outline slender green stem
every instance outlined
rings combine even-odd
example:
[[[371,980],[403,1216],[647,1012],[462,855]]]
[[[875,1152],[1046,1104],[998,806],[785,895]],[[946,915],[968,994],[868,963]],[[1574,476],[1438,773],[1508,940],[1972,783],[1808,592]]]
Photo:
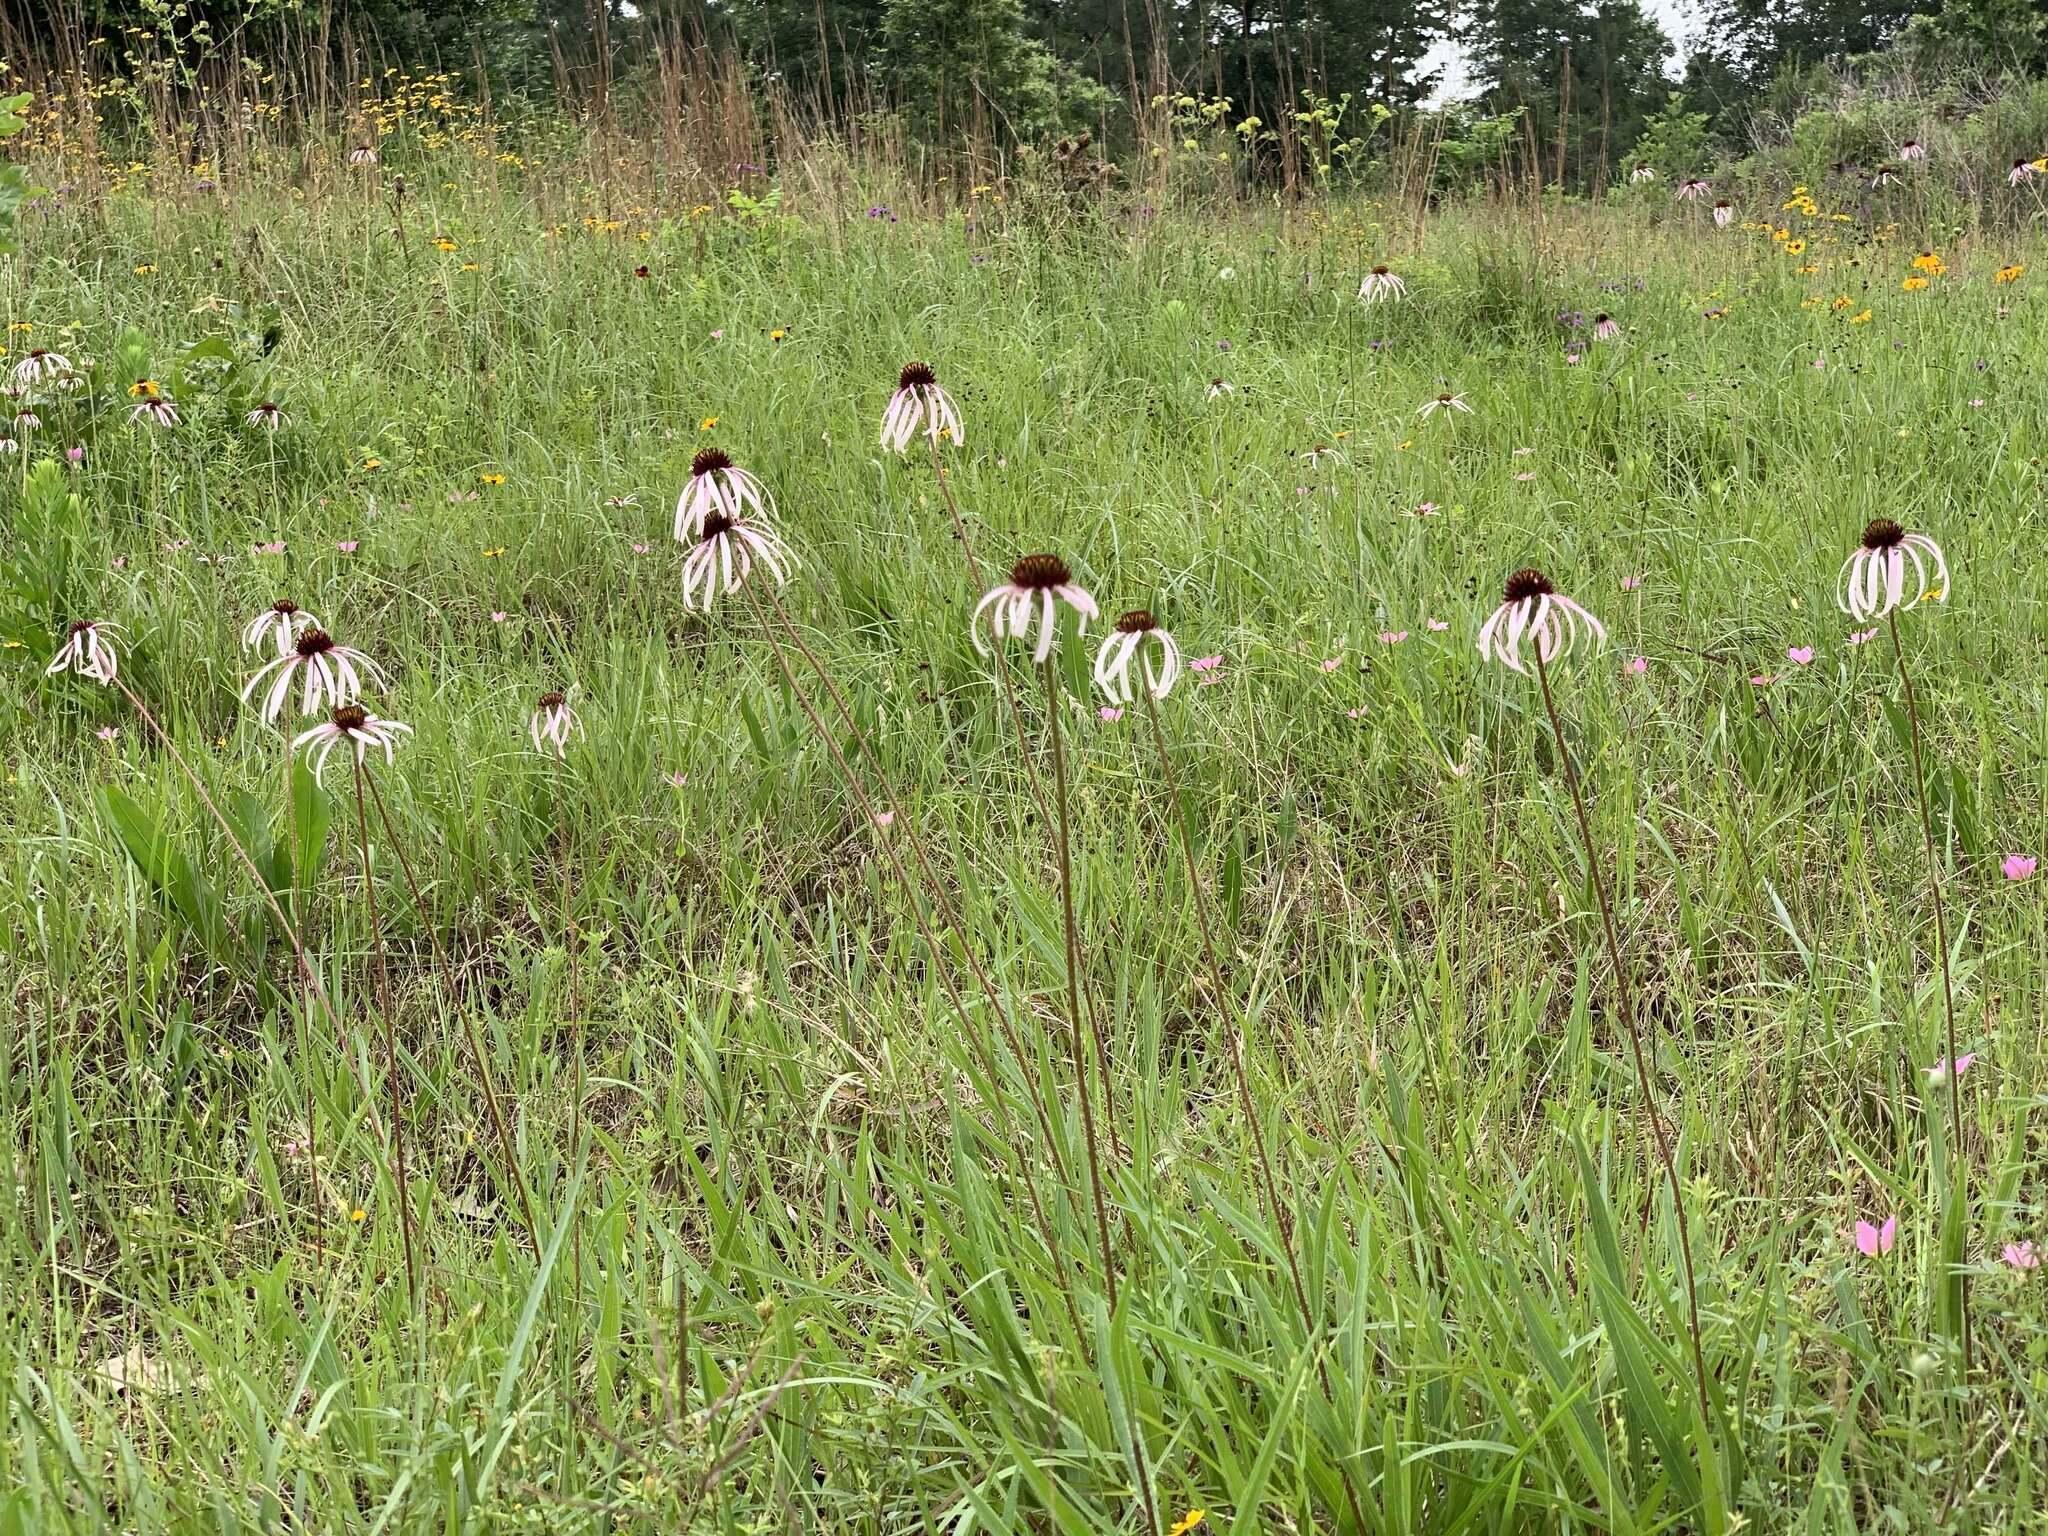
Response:
[[[362,882],[371,931],[374,965],[376,970],[391,1118],[392,1172],[399,1208],[409,1296],[416,1306],[420,1298],[419,1275],[407,1169],[395,1025],[391,1004],[389,980],[370,858],[369,832],[363,785],[364,769],[360,759],[356,760],[354,784],[357,811]]]
[[[383,795],[366,766],[359,764],[359,778],[366,782],[396,856],[409,893],[428,935],[438,966],[447,1003],[459,1018],[502,1157],[519,1201],[529,1245],[538,1264],[542,1253],[537,1223],[483,1045],[469,1010],[462,1007],[451,967],[425,905],[409,859]]]
[[[825,689],[880,789],[910,849],[931,899],[943,921],[958,939],[960,950],[1014,1056],[1029,1093],[1056,1177],[1065,1178],[1065,1166],[1033,1063],[989,973],[976,952],[969,933],[927,853],[916,819],[906,814],[903,805],[852,710],[824,664],[804,638],[771,585],[761,589],[787,635]]]
[[[1933,832],[1923,763],[1917,699],[1894,610],[1886,616],[1901,677],[1909,725],[1909,746],[1915,793],[1928,869],[1928,881],[1943,993],[1947,1061],[1946,1076],[1952,1133],[1955,1174],[1967,1211],[1969,1166],[1961,1110],[1953,984],[1946,926],[1941,862]],[[1969,1324],[1969,1278],[1966,1270],[1961,1277],[1961,1307],[1958,1321],[1964,1374],[1968,1375],[1972,1364],[1972,1345]]]
[[[1079,948],[1072,879],[1068,784],[1059,723],[1059,698],[1051,657],[1040,665],[1047,699],[1049,741],[1054,767],[1056,808],[1056,850],[1063,919],[1067,1003],[1077,1088],[1083,1120],[1092,1200],[1104,1270],[1106,1292],[1112,1311],[1117,1305],[1118,1289],[1100,1166],[1099,1140],[1088,1082],[1090,1052],[1085,1044],[1078,992]]]
[[[1536,647],[1536,668],[1542,699],[1566,780],[1588,862],[1588,872],[1600,912],[1618,1006],[1629,1037],[1643,1110],[1649,1122],[1652,1143],[1671,1191],[1684,1276],[1699,1403],[1705,1424],[1714,1424],[1697,1304],[1697,1288],[1684,1193],[1670,1141],[1657,1105],[1644,1047],[1633,1004],[1632,989],[1621,952],[1611,898],[1606,886],[1577,770],[1567,746],[1540,647]]]
[[[833,736],[802,689],[751,582],[743,584],[784,681],[829,754],[852,795],[874,830],[893,874],[910,899],[913,921],[930,955],[938,979],[990,1081],[991,1099],[1002,1122],[1004,1140],[1016,1154],[1028,1202],[1055,1268],[1061,1294],[1078,1339],[1085,1334],[1063,1256],[1064,1249],[1055,1238],[1027,1157],[1014,1151],[1014,1125],[996,1088],[1000,1080],[985,1036],[968,1007],[921,906],[916,899],[917,887],[911,880],[879,814]]]
[[[1243,1114],[1253,1142],[1264,1198],[1282,1251],[1305,1332],[1304,1347],[1316,1350],[1316,1363],[1324,1395],[1333,1409],[1338,1406],[1326,1356],[1315,1344],[1317,1325],[1294,1244],[1292,1220],[1280,1196],[1274,1165],[1253,1096],[1245,1056],[1243,1030],[1232,1030],[1229,1050]],[[1205,889],[1202,884],[1182,796],[1158,712],[1157,702],[1149,687],[1141,689],[1184,859],[1201,938],[1218,1009],[1226,1008],[1227,991]],[[1362,1532],[1368,1528],[1349,1469],[1340,1463],[1339,1470],[1355,1526]]]

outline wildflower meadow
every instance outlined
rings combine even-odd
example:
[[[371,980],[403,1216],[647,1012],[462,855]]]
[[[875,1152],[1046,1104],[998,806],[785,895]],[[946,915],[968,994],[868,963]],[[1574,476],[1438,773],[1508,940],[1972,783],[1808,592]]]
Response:
[[[2044,800],[2042,245],[2001,162],[1962,215],[1925,147],[1805,183],[1652,170],[1591,197],[1303,195],[1019,167],[883,177],[851,158],[730,159],[707,191],[627,139],[416,132],[403,114],[216,164],[38,148],[2,267],[7,425],[0,446],[0,1112],[0,1532],[364,1531],[1667,1533],[2041,1531],[2048,1444]]]

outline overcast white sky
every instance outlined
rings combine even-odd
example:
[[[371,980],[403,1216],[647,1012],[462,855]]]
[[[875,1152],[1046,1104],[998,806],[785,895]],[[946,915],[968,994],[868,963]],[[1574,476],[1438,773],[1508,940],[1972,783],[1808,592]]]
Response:
[[[1675,52],[1666,62],[1667,72],[1675,79],[1682,73],[1694,8],[1690,0],[1643,0],[1644,6],[1660,23],[1675,45]],[[1463,49],[1456,40],[1441,43],[1427,56],[1426,67],[1445,66],[1444,77],[1434,100],[1452,99],[1465,94],[1469,84]]]

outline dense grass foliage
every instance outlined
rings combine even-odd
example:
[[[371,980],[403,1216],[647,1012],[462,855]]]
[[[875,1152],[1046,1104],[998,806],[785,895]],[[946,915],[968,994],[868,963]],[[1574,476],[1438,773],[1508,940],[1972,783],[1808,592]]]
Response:
[[[0,1530],[1164,1530],[1433,1532],[2037,1530],[2048,1378],[2041,1177],[2042,882],[2048,759],[2039,578],[2043,315],[2027,249],[1945,248],[1924,290],[1903,287],[1926,236],[1789,211],[1785,238],[1681,215],[1298,213],[1040,219],[984,198],[941,218],[611,208],[595,190],[449,165],[411,168],[403,238],[365,183],[236,204],[134,187],[32,216],[4,282],[9,374],[38,346],[93,368],[74,392],[41,389],[0,476],[5,1208],[0,1224]],[[1109,615],[1145,605],[1207,666],[1158,706],[1178,807],[1140,703],[1109,719],[1067,614],[1048,698],[1021,652],[991,663],[969,641],[977,590],[928,455],[880,451],[876,426],[906,359],[930,358],[966,423],[942,457],[984,582],[1030,551],[1059,551]],[[286,597],[389,674],[364,703],[412,727],[361,812],[346,748],[316,785],[239,695],[244,624]],[[685,612],[672,504],[710,443],[764,480],[801,569],[780,598],[860,723],[856,734],[745,593]],[[1952,590],[1895,616],[1915,693],[1954,970],[1964,1139],[1949,1124],[1941,979],[1898,657],[1835,610],[1836,571],[1872,517],[1926,529],[1947,549]],[[1535,564],[1610,628],[1549,673],[1600,853],[1590,866],[1537,690],[1474,650],[1509,571]],[[1699,1411],[1674,1227],[1598,926],[1593,869],[1609,886],[1690,1217],[1711,1405]],[[1102,1269],[1066,984],[1048,707],[1069,769],[1081,1009],[1111,1067],[1094,1103],[1116,1301]],[[117,691],[43,669],[77,618],[123,625],[122,679],[178,752]],[[315,1005],[224,821],[296,919],[333,1012]],[[558,688],[582,723],[559,764],[528,740],[528,713]],[[388,1137],[397,1103],[422,1277],[413,1296]],[[897,872],[917,829],[964,934]],[[130,424],[144,378],[176,403],[179,425]],[[1220,949],[1221,987],[1206,963],[1182,827]],[[1375,259],[1406,279],[1403,301],[1356,302]],[[472,1046],[489,1062],[518,1169],[494,1129]],[[1859,1253],[1853,1227],[1897,1216],[1892,1247]],[[1288,1216],[1264,1209],[1261,1140]]]

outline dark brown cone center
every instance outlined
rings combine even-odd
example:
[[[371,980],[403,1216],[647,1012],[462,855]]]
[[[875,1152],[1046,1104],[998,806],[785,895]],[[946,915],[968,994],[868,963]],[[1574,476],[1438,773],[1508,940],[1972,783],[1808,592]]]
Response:
[[[1056,555],[1046,554],[1034,554],[1023,557],[1013,567],[1011,578],[1013,585],[1032,590],[1047,590],[1068,584],[1071,580],[1071,572],[1065,561]]]
[[[1553,594],[1556,590],[1552,582],[1541,572],[1533,568],[1526,568],[1512,573],[1505,585],[1504,600],[1505,604],[1514,604],[1537,597]]]
[[[934,386],[936,382],[935,372],[929,364],[921,361],[914,361],[903,366],[899,376],[899,390],[925,389]]]
[[[693,459],[691,470],[693,477],[700,477],[711,472],[733,468],[733,462],[724,451],[716,447],[707,447],[698,451]]]
[[[1865,529],[1862,540],[1863,547],[1873,550],[1880,550],[1894,547],[1901,543],[1905,535],[1905,530],[1898,522],[1888,519],[1877,519],[1870,522]]]

